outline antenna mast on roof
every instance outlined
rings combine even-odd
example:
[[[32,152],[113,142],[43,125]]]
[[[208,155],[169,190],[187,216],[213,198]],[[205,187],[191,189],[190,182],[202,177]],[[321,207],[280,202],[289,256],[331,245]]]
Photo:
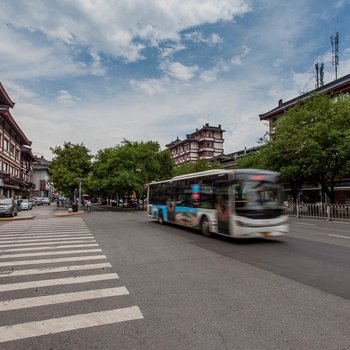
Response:
[[[321,63],[319,66],[319,63],[316,63],[315,66],[316,73],[315,76],[316,82],[315,86],[316,88],[320,87],[324,85],[324,63]]]
[[[335,67],[335,81],[337,78],[337,74],[339,63],[339,32],[336,32],[336,33],[335,37],[331,36],[330,38],[332,47],[332,66]]]

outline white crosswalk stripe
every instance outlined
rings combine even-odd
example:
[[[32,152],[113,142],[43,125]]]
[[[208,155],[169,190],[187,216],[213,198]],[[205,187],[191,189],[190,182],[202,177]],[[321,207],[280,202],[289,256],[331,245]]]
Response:
[[[3,277],[10,277],[19,276],[32,275],[41,274],[54,273],[63,272],[78,271],[94,269],[99,269],[103,268],[112,267],[113,266],[109,263],[101,263],[97,264],[74,265],[67,266],[57,267],[47,267],[38,269],[34,269],[16,270],[17,271],[10,270],[0,271],[0,278]]]
[[[29,253],[9,254],[0,255],[0,259],[11,258],[28,257],[39,256],[60,255],[68,254],[85,253],[102,252],[102,250],[100,249],[82,249],[78,250],[70,250],[58,251],[42,252],[38,252],[32,253],[34,252]]]
[[[0,227],[0,312],[14,312],[18,310],[27,310],[21,313],[26,322],[0,326],[0,343],[58,333],[134,320],[143,319],[142,311],[136,306],[116,308],[109,310],[97,310],[99,303],[90,302],[89,307],[95,309],[90,312],[78,313],[67,315],[55,314],[61,310],[55,308],[53,314],[42,312],[36,315],[36,309],[49,308],[53,305],[82,303],[92,300],[111,298],[127,298],[129,292],[125,286],[111,286],[120,278],[117,274],[111,271],[112,265],[106,261],[107,257],[103,253],[89,229],[81,218],[51,218],[47,219],[27,222],[10,222]],[[18,298],[15,293],[13,299],[3,298],[8,293],[17,291],[23,291]],[[48,287],[44,295],[33,295],[33,290],[40,290]],[[50,314],[52,318],[37,321],[41,314]],[[54,291],[61,286],[60,294]]]
[[[8,248],[0,249],[0,253],[6,252],[10,252],[29,251],[46,250],[50,249],[51,250],[61,249],[72,248],[82,248],[93,247],[97,247],[98,245],[97,243],[94,243],[90,244],[61,245],[57,246],[48,244],[44,246],[39,247],[21,248]]]
[[[34,337],[42,335],[52,334],[86,328],[134,320],[144,318],[140,310],[136,305],[131,307],[91,313],[51,319],[20,324],[2,327],[0,327],[0,342],[15,340]]]

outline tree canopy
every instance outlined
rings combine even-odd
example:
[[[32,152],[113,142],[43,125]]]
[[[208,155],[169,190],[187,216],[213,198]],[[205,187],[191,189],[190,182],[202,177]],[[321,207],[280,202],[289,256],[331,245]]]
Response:
[[[174,176],[184,175],[187,174],[202,171],[213,169],[220,168],[220,166],[218,162],[212,162],[210,163],[204,160],[198,160],[198,161],[187,163],[181,164],[177,166],[174,170]]]
[[[289,182],[295,199],[305,181],[320,183],[323,193],[327,194],[333,204],[335,200],[334,188],[336,179],[343,175],[346,171],[350,170],[349,164],[350,156],[350,99],[345,96],[338,96],[335,100],[324,94],[317,94],[301,102],[296,106],[286,111],[282,118],[278,119],[274,133],[266,148],[261,151],[257,157],[249,158],[251,167],[260,167],[280,171],[284,180]],[[246,164],[239,162],[239,168]]]
[[[158,142],[151,141],[145,142],[135,142],[124,140],[121,145],[114,147],[101,150],[96,155],[89,178],[89,184],[90,192],[98,193],[105,197],[113,197],[117,194],[129,195],[134,190],[139,198],[142,195],[146,184],[151,181],[156,181],[168,178],[172,176],[173,166],[173,161],[169,151],[165,151],[161,152]]]
[[[52,180],[56,189],[69,197],[73,197],[74,190],[78,188],[80,179],[87,177],[90,170],[92,157],[89,150],[83,144],[74,144],[69,142],[65,142],[63,147],[59,146],[51,148],[54,157],[51,163]]]

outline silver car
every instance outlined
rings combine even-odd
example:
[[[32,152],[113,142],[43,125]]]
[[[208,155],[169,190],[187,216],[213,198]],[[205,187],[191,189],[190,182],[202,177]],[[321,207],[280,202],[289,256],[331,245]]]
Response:
[[[29,199],[23,199],[21,203],[22,210],[31,210],[33,206],[32,200],[31,202]]]
[[[1,198],[0,201],[0,215],[10,216],[13,217],[18,214],[18,207],[13,198]]]

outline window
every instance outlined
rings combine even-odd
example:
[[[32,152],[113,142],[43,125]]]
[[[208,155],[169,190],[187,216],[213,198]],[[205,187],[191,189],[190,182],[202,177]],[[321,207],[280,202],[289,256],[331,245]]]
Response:
[[[18,159],[19,159],[19,154],[20,152],[18,148],[16,148],[15,158]]]
[[[18,177],[19,177],[19,170],[17,167],[15,170],[15,176]]]
[[[7,163],[3,163],[3,172],[6,173],[8,172],[8,164]]]
[[[9,168],[9,173],[12,174],[13,174],[13,171],[14,169],[11,165]]]
[[[11,143],[10,146],[10,154],[13,155],[14,155],[15,146]]]
[[[9,148],[9,143],[8,139],[4,138],[4,150],[8,152]]]

